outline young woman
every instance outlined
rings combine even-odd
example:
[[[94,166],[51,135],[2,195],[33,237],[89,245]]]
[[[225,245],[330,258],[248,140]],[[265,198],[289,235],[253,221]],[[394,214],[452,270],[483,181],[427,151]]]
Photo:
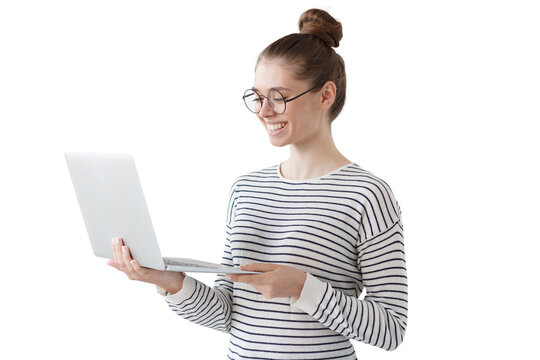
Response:
[[[340,153],[332,139],[331,124],[341,111],[345,100],[346,79],[343,59],[334,51],[342,37],[341,24],[323,10],[311,9],[302,14],[299,24],[300,33],[286,36],[269,45],[258,57],[254,86],[246,91],[243,98],[248,109],[257,116],[274,146],[290,145],[290,158],[280,164],[239,176],[232,185],[227,212],[227,231],[222,263],[262,274],[217,275],[213,288],[185,274],[143,268],[138,265],[120,239],[113,240],[114,258],[108,264],[126,273],[129,278],[156,284],[173,311],[190,321],[231,334],[228,359],[357,359],[350,338],[388,350],[394,350],[404,339],[407,320],[407,284],[402,224],[400,207],[388,184]],[[364,299],[358,299],[364,288],[366,292]]]

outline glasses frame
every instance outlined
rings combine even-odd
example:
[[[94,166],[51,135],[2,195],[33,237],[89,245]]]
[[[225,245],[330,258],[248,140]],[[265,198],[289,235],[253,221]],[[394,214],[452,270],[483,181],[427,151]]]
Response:
[[[260,112],[264,105],[264,99],[268,99],[268,97],[260,94],[252,88],[248,89],[244,92],[243,99],[245,104],[249,111],[256,114],[260,113]],[[272,89],[271,91],[275,91],[282,97],[284,104],[284,110],[278,113],[274,110],[273,103],[269,101],[269,105],[273,112],[277,114],[281,114],[285,113],[287,107],[287,103],[292,101],[313,90],[323,86],[324,83],[313,87],[290,99],[286,99],[280,91],[276,89]],[[247,98],[246,92],[251,91],[259,97],[261,103],[259,111],[255,111],[251,110],[247,103],[245,99]]]

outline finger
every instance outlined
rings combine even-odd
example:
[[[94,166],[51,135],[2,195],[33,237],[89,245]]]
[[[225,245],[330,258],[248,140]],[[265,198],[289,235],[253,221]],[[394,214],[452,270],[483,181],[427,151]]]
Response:
[[[127,246],[124,245],[120,248],[122,248],[122,256],[124,264],[124,265],[129,272],[134,272],[133,267],[130,262],[131,262],[132,259],[129,253],[129,250]]]
[[[128,271],[129,269],[124,259],[123,246],[127,246],[124,241],[123,238],[119,237],[117,239],[117,248],[119,259],[121,266],[124,270],[124,271]]]
[[[256,263],[251,263],[240,267],[241,270],[253,271],[257,271],[262,272],[272,271],[279,267],[279,265],[268,263],[264,263],[254,262]]]
[[[225,277],[229,279],[234,282],[239,280],[238,279],[239,275],[229,274],[225,274]]]
[[[228,276],[230,277],[232,281],[238,282],[242,282],[250,284],[256,284],[261,282],[261,276],[263,276],[263,274],[241,274],[243,275],[237,274],[229,274]]]
[[[113,238],[113,246],[112,244],[113,250],[113,254],[114,260],[120,271],[121,270],[122,270],[123,261],[121,261],[121,257],[118,238]]]
[[[146,273],[144,268],[140,266],[136,260],[134,259],[133,258],[130,262],[130,266],[131,265],[134,272],[140,276],[144,276]]]
[[[125,271],[126,270],[123,259],[122,255],[120,242],[119,238],[116,238],[116,242],[114,246],[115,250],[115,260],[119,268],[123,271]]]
[[[113,260],[108,260],[106,263],[106,264],[119,270],[119,269],[115,261]]]

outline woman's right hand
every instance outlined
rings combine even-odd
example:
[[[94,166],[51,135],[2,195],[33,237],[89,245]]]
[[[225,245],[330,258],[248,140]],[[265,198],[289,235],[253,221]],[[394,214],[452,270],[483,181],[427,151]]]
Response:
[[[169,293],[174,294],[181,290],[183,285],[184,275],[178,272],[164,271],[143,267],[140,266],[136,260],[132,259],[128,247],[123,242],[122,238],[112,238],[112,246],[114,257],[114,259],[107,262],[108,265],[117,269],[125,273],[129,279],[155,284]]]

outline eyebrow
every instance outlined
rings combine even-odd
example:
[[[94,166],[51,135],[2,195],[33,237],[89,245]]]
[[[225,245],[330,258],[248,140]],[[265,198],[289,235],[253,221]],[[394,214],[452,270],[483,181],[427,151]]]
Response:
[[[272,87],[268,90],[289,90],[291,89],[279,86],[275,86],[277,87]],[[254,87],[252,87],[252,90],[256,91],[260,91],[260,90]]]

